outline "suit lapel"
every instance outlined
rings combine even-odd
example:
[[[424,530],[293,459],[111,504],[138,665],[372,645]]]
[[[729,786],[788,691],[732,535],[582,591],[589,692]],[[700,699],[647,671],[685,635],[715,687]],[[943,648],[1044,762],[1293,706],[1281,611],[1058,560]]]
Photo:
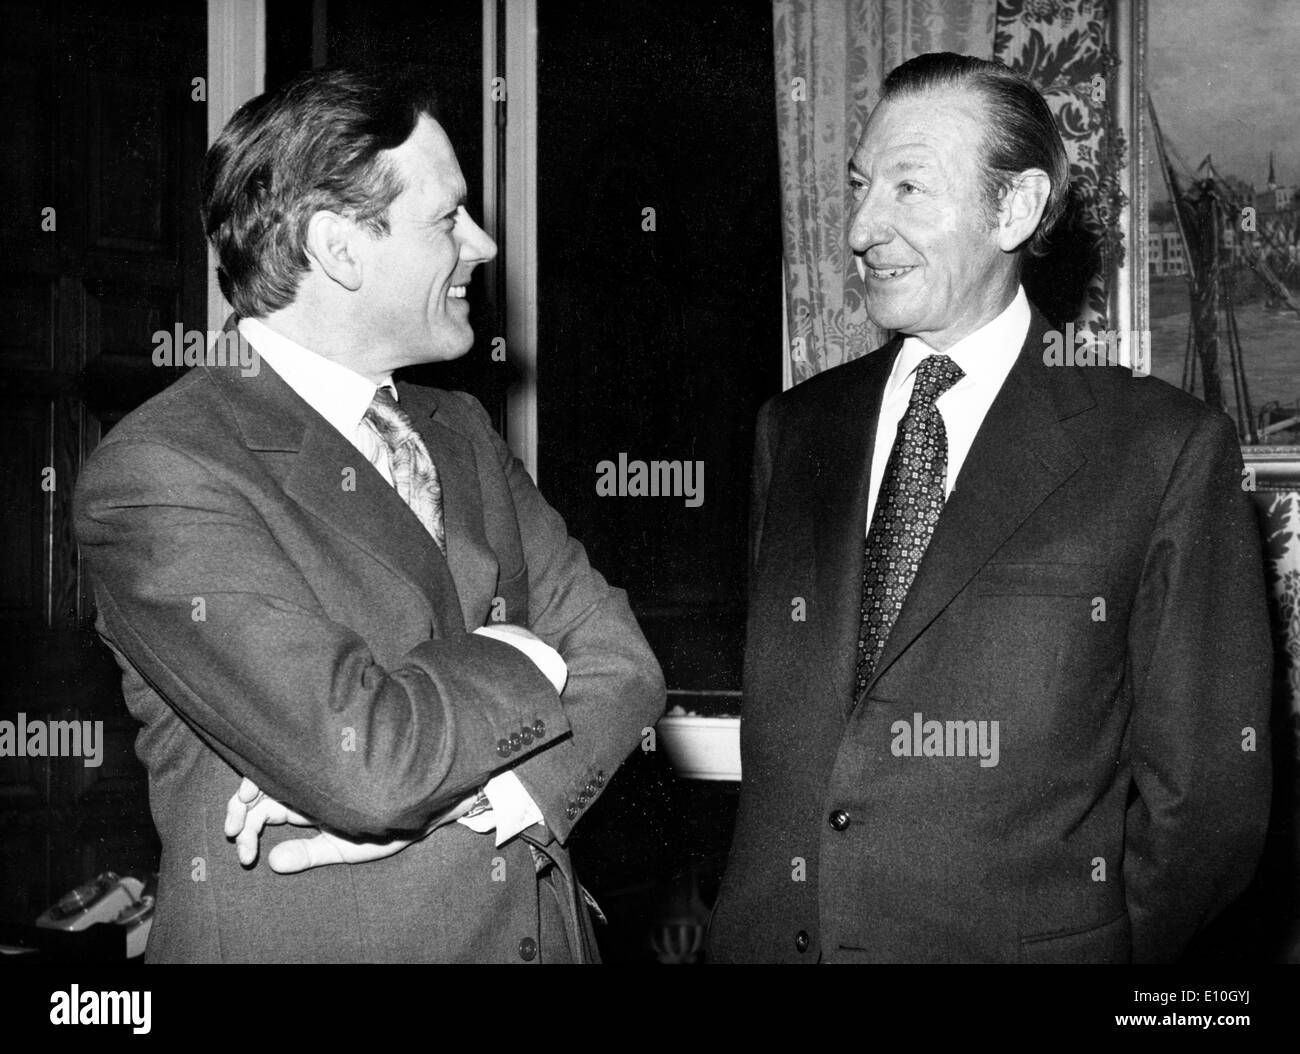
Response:
[[[422,438],[437,468],[442,487],[447,550],[446,560],[460,596],[468,630],[481,623],[471,606],[479,598],[491,598],[496,588],[499,566],[496,556],[488,544],[483,516],[484,500],[477,472],[474,448],[468,439],[442,422],[438,411],[443,397],[433,390],[400,384],[400,401]]]
[[[1085,463],[1085,456],[1068,435],[1060,421],[1094,404],[1088,388],[1072,369],[1047,367],[1042,361],[1043,335],[1049,324],[1035,310],[1024,346],[987,414],[940,517],[911,589],[865,691],[869,693],[873,684],[947,606],[1031,513]]]
[[[902,343],[898,338],[849,368],[858,374],[836,388],[829,402],[810,407],[815,416],[796,432],[810,437],[813,444],[814,481],[808,511],[813,518],[816,576],[816,597],[829,665],[829,679],[836,699],[849,700],[855,673],[857,639],[860,616],[863,552],[874,442],[885,385]]]
[[[286,496],[370,555],[423,596],[446,632],[463,621],[456,585],[435,543],[413,512],[359,451],[304,401],[267,363],[263,362],[257,376],[243,377],[236,368],[206,367],[207,372],[224,393],[240,427],[246,446],[277,474]],[[345,485],[354,480],[355,491]]]

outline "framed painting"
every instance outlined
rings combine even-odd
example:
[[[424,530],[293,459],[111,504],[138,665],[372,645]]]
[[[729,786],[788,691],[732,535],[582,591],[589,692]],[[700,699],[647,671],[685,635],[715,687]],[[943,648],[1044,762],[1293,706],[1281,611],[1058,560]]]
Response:
[[[1270,479],[1300,479],[1300,204],[1300,132],[1291,120],[1300,88],[1293,57],[1300,48],[1300,12],[1285,4],[1222,5],[1211,0],[1150,0],[1146,5],[1146,99],[1140,127],[1146,142],[1147,195],[1138,216],[1147,224],[1144,242],[1152,374],[1190,392],[1234,418],[1247,461]]]

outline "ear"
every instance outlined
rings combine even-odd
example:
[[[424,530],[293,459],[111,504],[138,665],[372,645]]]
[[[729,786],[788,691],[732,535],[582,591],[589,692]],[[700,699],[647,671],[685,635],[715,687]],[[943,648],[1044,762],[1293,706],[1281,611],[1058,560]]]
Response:
[[[361,285],[363,268],[359,229],[350,220],[336,213],[323,210],[315,213],[309,221],[305,247],[309,256],[326,276],[349,291],[356,291]]]
[[[997,232],[999,247],[1006,252],[1012,252],[1029,240],[1039,225],[1049,197],[1051,188],[1050,178],[1042,169],[1026,169],[1018,174],[1004,193],[999,207]]]

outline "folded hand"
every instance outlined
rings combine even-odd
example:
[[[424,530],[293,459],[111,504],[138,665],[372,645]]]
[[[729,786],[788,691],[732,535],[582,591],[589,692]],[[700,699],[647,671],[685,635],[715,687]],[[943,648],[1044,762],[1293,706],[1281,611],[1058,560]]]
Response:
[[[322,829],[313,837],[285,841],[274,847],[268,857],[268,864],[276,873],[289,874],[329,864],[356,864],[381,859],[395,854],[419,838],[397,839],[381,842],[361,842]],[[288,824],[305,827],[317,827],[316,823],[265,794],[249,778],[244,778],[238,790],[228,803],[224,828],[227,838],[235,840],[241,864],[250,866],[257,860],[261,832],[266,825]],[[457,806],[430,823],[425,833],[456,819],[472,806],[475,796],[471,795]]]

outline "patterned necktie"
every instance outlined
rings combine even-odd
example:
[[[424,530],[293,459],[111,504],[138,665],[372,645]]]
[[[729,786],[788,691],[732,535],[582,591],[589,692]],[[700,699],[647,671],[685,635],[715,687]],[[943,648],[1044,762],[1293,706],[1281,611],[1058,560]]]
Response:
[[[923,557],[945,501],[947,465],[947,437],[943,420],[935,405],[935,400],[965,375],[950,357],[937,354],[925,357],[918,367],[909,405],[901,421],[885,471],[872,520],[865,543],[860,627],[854,701],[862,694],[879,659]]]
[[[442,492],[438,471],[422,440],[407,416],[398,406],[388,387],[379,387],[364,417],[387,448],[389,464],[395,488],[402,499],[409,506],[432,537],[442,553],[446,556],[446,547]]]

